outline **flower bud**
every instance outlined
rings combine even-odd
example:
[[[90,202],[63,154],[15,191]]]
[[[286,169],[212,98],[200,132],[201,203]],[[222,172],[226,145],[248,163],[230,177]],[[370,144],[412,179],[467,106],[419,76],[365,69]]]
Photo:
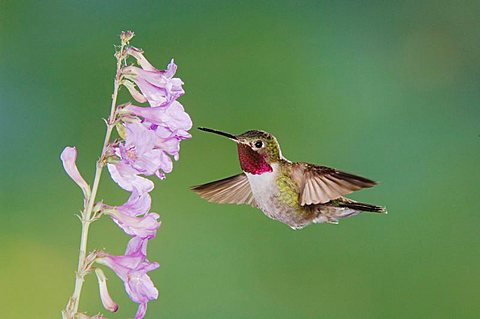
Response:
[[[125,126],[121,123],[117,123],[115,126],[115,127],[117,131],[117,132],[122,139],[125,139],[126,137],[126,130]]]
[[[127,44],[134,36],[135,35],[133,31],[122,31],[120,35],[121,40],[123,44]]]
[[[106,281],[107,280],[103,272],[100,268],[96,268],[95,271],[98,281],[100,293],[101,300],[103,305],[105,309],[111,312],[115,312],[118,310],[118,306],[112,299],[109,294],[107,286]]]
[[[136,89],[134,84],[130,81],[126,80],[123,80],[122,83],[128,90],[131,95],[136,101],[140,103],[144,103],[147,102],[147,99]]]
[[[133,47],[128,47],[126,51],[127,54],[133,57],[137,60],[137,62],[144,70],[153,71],[158,71],[145,57],[143,54],[143,50]]]
[[[82,177],[76,165],[77,152],[75,147],[66,147],[61,154],[61,160],[63,164],[64,168],[66,172],[69,176],[82,190],[84,194],[85,200],[90,196],[90,188],[86,181]]]

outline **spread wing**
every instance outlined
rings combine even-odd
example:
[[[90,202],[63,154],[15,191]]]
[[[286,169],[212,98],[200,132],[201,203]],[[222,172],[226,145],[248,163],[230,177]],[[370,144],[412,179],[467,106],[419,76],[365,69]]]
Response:
[[[376,182],[366,178],[324,166],[319,166],[303,163],[299,163],[295,167],[294,173],[299,177],[303,174],[303,178],[296,178],[300,181],[299,185],[300,191],[300,202],[301,206],[315,204],[323,204],[360,189],[372,187],[377,184]]]
[[[192,190],[198,194],[203,198],[211,202],[225,204],[248,204],[257,208],[250,186],[247,176],[243,173],[220,180],[197,186],[192,187]]]

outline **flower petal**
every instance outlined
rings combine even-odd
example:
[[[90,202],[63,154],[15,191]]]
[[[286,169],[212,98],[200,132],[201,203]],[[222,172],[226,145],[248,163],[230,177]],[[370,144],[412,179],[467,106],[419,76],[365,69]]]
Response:
[[[124,230],[126,234],[142,238],[152,238],[156,236],[157,229],[160,227],[160,223],[158,221],[159,215],[154,213],[148,213],[141,217],[135,217],[129,216],[117,210],[113,209],[114,210],[106,210],[107,214],[110,215],[116,224]]]
[[[160,169],[165,173],[169,173],[171,172],[173,168],[173,164],[171,159],[166,153],[162,152],[159,158],[160,158],[161,162]]]
[[[149,193],[145,193],[139,194],[137,190],[134,190],[131,194],[127,202],[120,206],[116,207],[116,209],[127,215],[132,216],[144,215],[150,210],[151,204],[151,198]]]
[[[154,187],[153,182],[145,178],[138,175],[138,171],[126,164],[122,162],[114,164],[107,164],[108,169],[113,180],[122,188],[133,193],[134,189],[140,193],[150,192]]]
[[[148,176],[153,175],[162,165],[162,150],[158,149],[156,145],[157,137],[154,130],[150,129],[149,125],[145,125],[144,123],[126,123],[127,133],[126,140],[124,145],[122,144],[119,145],[119,152],[123,162],[124,162],[133,168],[139,173]]]
[[[178,130],[186,131],[190,130],[192,126],[192,122],[190,117],[184,110],[183,106],[178,101],[174,101],[167,107],[143,107],[137,106],[130,104],[125,106],[124,109],[137,116],[142,117],[149,122],[153,124],[159,125],[167,128],[171,131],[174,132]]]
[[[192,122],[190,116],[185,112],[182,104],[177,101],[173,101],[169,107],[166,110],[163,120],[172,131],[182,130],[189,131],[192,127]]]
[[[151,300],[158,299],[158,291],[150,278],[146,273],[146,269],[141,271],[137,271],[129,273],[129,281],[125,283],[125,287],[128,294],[134,302],[139,303],[145,303]],[[158,263],[151,263],[155,268],[148,270],[153,270],[158,267]]]
[[[128,243],[126,248],[125,255],[133,255],[138,256],[138,255],[142,256],[146,259],[147,249],[148,239],[144,238],[137,237],[133,237]]]
[[[129,66],[122,68],[122,73],[126,79],[133,80],[152,107],[165,106],[174,100],[185,94],[183,87],[183,81],[179,78],[174,78],[177,67],[172,58],[166,70],[157,70],[147,62],[148,66],[144,68],[145,63],[137,59],[142,67]]]

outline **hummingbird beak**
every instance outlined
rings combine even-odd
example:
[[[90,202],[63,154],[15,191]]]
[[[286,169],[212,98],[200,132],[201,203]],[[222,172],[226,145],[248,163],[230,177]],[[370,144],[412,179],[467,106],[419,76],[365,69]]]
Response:
[[[238,143],[239,141],[237,137],[229,133],[224,132],[208,128],[202,127],[198,127],[198,129],[203,131],[212,133],[226,137],[235,142]]]

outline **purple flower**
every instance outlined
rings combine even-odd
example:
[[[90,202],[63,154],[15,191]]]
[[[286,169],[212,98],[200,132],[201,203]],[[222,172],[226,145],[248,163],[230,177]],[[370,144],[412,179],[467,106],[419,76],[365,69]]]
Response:
[[[70,177],[82,190],[84,194],[85,199],[89,197],[90,193],[90,188],[86,181],[84,180],[76,166],[76,160],[77,152],[75,147],[66,147],[61,154],[61,158],[64,168],[66,172]]]
[[[150,192],[154,187],[153,182],[143,177],[138,176],[139,172],[127,164],[123,162],[112,164],[107,164],[108,169],[113,180],[122,188],[128,191],[137,191],[141,193]]]
[[[147,248],[148,240],[147,240],[143,238],[136,237],[134,237],[128,242],[126,250],[125,255],[129,255],[134,254],[134,255],[138,254],[144,257],[145,259],[147,252]]]
[[[133,236],[137,236],[141,238],[152,238],[156,236],[156,232],[160,225],[158,221],[159,215],[155,213],[149,213],[141,217],[133,217],[123,214],[119,211],[115,210],[109,210],[105,212],[112,217],[116,224],[120,227],[129,235]]]
[[[151,107],[143,107],[127,104],[119,109],[119,114],[124,116],[124,125],[126,138],[125,143],[118,144],[115,148],[115,153],[120,159],[119,164],[108,164],[113,179],[123,188],[127,190],[137,189],[141,192],[149,187],[140,175],[150,176],[154,174],[162,179],[173,169],[172,157],[177,161],[179,157],[180,141],[192,137],[188,132],[192,126],[191,118],[185,111],[182,104],[175,100],[184,94],[183,83],[180,79],[174,77],[177,67],[172,59],[166,70],[158,70],[147,60],[140,49],[128,47],[126,53],[136,59],[141,68],[133,66],[123,67],[122,72],[124,78],[122,83],[129,91],[135,100],[142,102],[148,101]],[[137,91],[134,85],[131,81],[135,82],[141,93]],[[141,123],[133,122],[140,117]]]
[[[161,159],[160,159],[162,151],[155,147],[155,143],[157,138],[155,132],[142,123],[128,123],[125,125],[126,129],[126,136],[125,143],[119,144],[117,151],[117,153],[122,160],[123,161],[143,175],[149,176],[154,174],[161,166]]]
[[[155,147],[157,137],[155,132],[142,123],[126,123],[126,137],[125,142],[120,144],[114,148],[114,152],[121,160],[117,163],[108,165],[111,176],[118,185],[126,190],[131,191],[136,190],[140,193],[150,192],[153,188],[153,183],[147,179],[137,176],[140,174],[148,176],[155,174],[159,176],[158,170],[163,169],[168,173],[171,169],[166,162],[163,151]]]
[[[167,155],[174,156],[175,160],[178,160],[179,156],[180,146],[180,142],[183,137],[175,135],[173,132],[168,135],[162,135],[162,130],[159,126],[155,131],[158,137],[156,143],[157,147],[162,150]],[[174,166],[169,157],[168,158],[170,166]]]
[[[137,62],[142,68],[131,66],[123,68],[122,72],[125,78],[134,81],[141,91],[144,96],[152,107],[165,106],[185,93],[182,87],[183,83],[181,79],[172,77],[175,75],[177,67],[172,59],[168,65],[166,70],[159,70],[149,63],[147,59],[143,55],[142,51],[133,47],[129,47],[126,53],[136,58]]]
[[[166,108],[153,107],[151,108],[140,107],[132,105],[127,105],[124,109],[137,116],[142,116],[146,120],[143,124],[147,126],[156,136],[154,144],[156,149],[162,151],[162,155],[158,158],[161,163],[161,171],[157,171],[156,175],[163,179],[165,173],[171,172],[173,165],[171,158],[168,156],[173,156],[175,160],[179,159],[180,141],[192,137],[187,131],[191,128],[192,123],[187,113],[184,112],[180,103],[174,101],[170,107]]]
[[[137,175],[155,175],[162,179],[165,178],[165,173],[171,173],[173,166],[171,155],[177,160],[180,147],[180,140],[191,137],[186,130],[191,128],[192,123],[188,115],[184,111],[180,103],[175,101],[167,108],[150,108],[127,105],[124,109],[153,122],[145,122],[141,123],[135,122],[125,124],[125,142],[121,143],[114,147],[114,153],[119,157],[120,161],[114,164],[108,164],[108,168],[113,179],[123,188],[130,191],[137,189],[139,193],[149,192],[153,188],[153,184],[148,180]]]
[[[144,317],[147,307],[147,303],[151,300],[158,298],[158,292],[147,273],[159,267],[158,263],[150,262],[145,258],[147,239],[142,239],[135,237],[131,239],[123,256],[113,256],[103,252],[99,252],[98,257],[96,261],[111,268],[124,283],[126,291],[132,301],[139,304],[135,319],[140,319]]]
[[[138,193],[137,191],[133,191],[127,202],[120,206],[117,206],[116,209],[122,213],[131,216],[135,216],[147,214],[150,209],[151,205],[151,196],[147,193]]]
[[[164,127],[171,132],[175,132],[179,131],[183,133],[191,129],[192,123],[190,116],[185,112],[183,106],[178,101],[174,101],[167,107],[142,107],[128,104],[122,109],[125,111],[136,116],[144,118],[147,121],[158,126]]]
[[[112,207],[105,205],[105,209],[103,209],[104,214],[109,215],[119,227],[120,227],[129,235],[141,238],[152,238],[156,236],[157,229],[160,227],[160,222],[158,222],[159,215],[155,213],[149,213],[151,200],[148,193],[140,194],[136,191],[134,191],[127,202],[124,205],[116,207]]]

